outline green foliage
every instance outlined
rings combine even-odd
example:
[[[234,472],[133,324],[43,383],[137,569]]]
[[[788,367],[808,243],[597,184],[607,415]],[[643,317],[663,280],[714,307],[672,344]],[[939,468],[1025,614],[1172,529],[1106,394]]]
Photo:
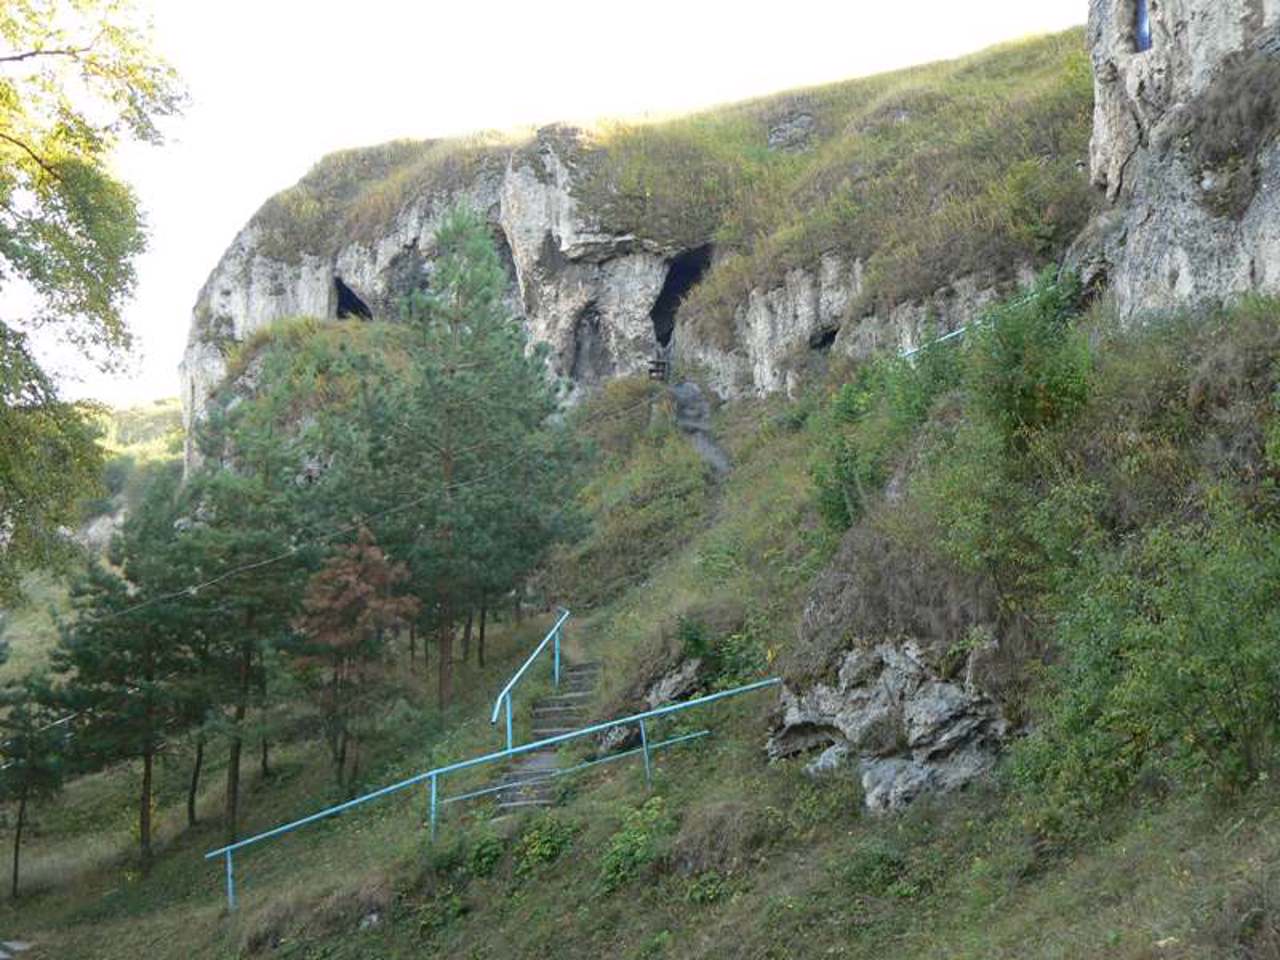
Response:
[[[973,412],[998,426],[1008,441],[1025,443],[1030,434],[1069,418],[1088,398],[1091,357],[1085,337],[1072,327],[1072,319],[1080,313],[1080,289],[1078,279],[1069,276],[1058,282],[1051,271],[1042,275],[1024,296],[989,311],[970,333],[966,351],[965,387]]]
[[[80,346],[97,345],[112,349],[127,345],[129,337],[119,313],[134,285],[133,261],[145,245],[143,222],[133,191],[113,176],[108,158],[121,139],[160,143],[157,121],[174,113],[182,103],[176,75],[150,48],[146,34],[136,24],[137,14],[129,4],[94,0],[69,5],[50,0],[14,0],[0,9],[0,31],[6,54],[0,64],[0,270],[0,277],[25,279],[40,300],[33,323],[62,323],[67,339]]]
[[[883,839],[875,838],[860,843],[841,864],[840,875],[842,882],[856,892],[876,896],[883,896],[892,892],[907,872],[908,864],[900,850]]]
[[[75,552],[60,531],[76,523],[80,498],[97,493],[103,456],[96,443],[97,431],[86,409],[61,400],[55,388],[28,351],[24,336],[0,324],[0,461],[0,524],[4,530],[4,545],[0,552],[0,603],[11,604],[20,594],[20,576],[30,568],[65,568]]]
[[[712,688],[729,689],[759,677],[767,665],[766,650],[749,619],[737,628],[726,632],[718,632],[696,617],[681,615],[677,622],[676,636],[684,658],[699,658],[703,661],[702,672],[709,680]]]
[[[493,834],[483,834],[476,841],[472,849],[470,859],[470,869],[475,876],[483,878],[492,875],[505,852],[506,844],[502,838]]]
[[[873,497],[884,487],[897,458],[901,457],[907,444],[940,397],[959,385],[962,375],[960,359],[953,345],[945,343],[923,348],[912,360],[897,357],[876,359],[860,367],[852,381],[843,385],[831,400],[815,427],[823,445],[810,466],[822,516],[833,529],[844,530],[866,513]]]
[[[691,879],[686,889],[685,896],[688,902],[697,905],[707,905],[715,903],[723,898],[728,891],[728,883],[722,875],[715,871],[707,871]]]
[[[555,862],[571,848],[577,830],[574,825],[555,813],[544,813],[533,820],[520,836],[516,844],[514,854],[515,872],[518,877],[528,877],[541,867]]]
[[[65,757],[67,728],[57,722],[60,718],[47,682],[43,676],[31,674],[18,684],[8,684],[0,688],[0,800],[16,804],[10,897],[17,899],[19,892],[19,873],[22,833],[29,814],[28,804],[48,799],[61,789],[66,772]]]
[[[663,853],[664,842],[675,831],[677,824],[668,811],[663,796],[653,796],[641,806],[630,811],[625,816],[622,826],[610,839],[600,864],[599,885],[604,891],[610,893],[639,876],[641,871],[657,861]]]
[[[1224,498],[1204,522],[1161,525],[1120,550],[1095,558],[1067,590],[1057,634],[1065,662],[1054,673],[1044,720],[1020,751],[1016,772],[1029,791],[1044,796],[1043,814],[1048,827],[1070,827],[1081,814],[1092,814],[1130,793],[1141,774],[1154,767],[1196,782],[1207,780],[1222,788],[1239,789],[1253,783],[1273,762],[1280,717],[1273,702],[1280,683],[1280,611],[1275,602],[1280,573],[1280,539],[1274,526],[1246,516]]]

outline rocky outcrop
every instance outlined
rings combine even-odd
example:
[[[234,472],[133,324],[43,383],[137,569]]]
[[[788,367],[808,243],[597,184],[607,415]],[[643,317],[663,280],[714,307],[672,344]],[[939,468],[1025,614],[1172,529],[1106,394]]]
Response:
[[[861,359],[880,351],[909,349],[933,334],[948,332],[971,321],[982,309],[1016,287],[1034,279],[1030,265],[1016,267],[1014,282],[971,276],[960,277],[923,299],[901,304],[886,313],[857,312],[864,290],[864,267],[861,261],[848,261],[834,254],[826,254],[813,269],[793,268],[779,287],[751,290],[745,302],[734,310],[731,334],[726,338],[704,337],[695,329],[678,326],[674,349],[683,370],[696,371],[723,400],[779,393],[792,395],[808,375],[815,358],[824,354]]]
[[[783,716],[768,745],[769,756],[777,758],[822,748],[822,752],[806,769],[819,776],[856,761],[866,807],[872,811],[899,810],[924,792],[945,792],[969,783],[992,768],[1009,727],[994,703],[971,684],[944,679],[930,666],[920,646],[908,640],[855,648],[844,655],[833,682],[820,682],[804,688],[788,683],[782,693]]]
[[[229,348],[283,318],[298,316],[333,318],[340,314],[339,291],[345,285],[376,318],[394,318],[401,296],[431,282],[435,236],[446,210],[461,202],[486,213],[511,277],[510,301],[514,314],[523,318],[532,339],[550,344],[552,372],[576,386],[593,384],[609,377],[643,372],[656,347],[651,313],[668,275],[669,264],[681,251],[603,229],[583,210],[573,192],[576,133],[549,127],[530,143],[487,158],[459,182],[443,184],[412,199],[387,222],[373,231],[374,239],[343,242],[330,253],[278,249],[260,215],[240,232],[211,274],[197,300],[182,366],[184,427],[202,419],[209,398],[226,373]]]
[[[1280,2],[1276,0],[1159,0],[1150,2],[1151,47],[1140,51],[1136,28],[1137,0],[1091,0],[1088,34],[1095,73],[1094,131],[1091,146],[1091,175],[1113,205],[1082,236],[1067,259],[1097,285],[1108,284],[1123,318],[1191,303],[1220,302],[1247,291],[1280,292],[1280,149],[1275,140],[1280,83],[1276,60],[1280,46]]]

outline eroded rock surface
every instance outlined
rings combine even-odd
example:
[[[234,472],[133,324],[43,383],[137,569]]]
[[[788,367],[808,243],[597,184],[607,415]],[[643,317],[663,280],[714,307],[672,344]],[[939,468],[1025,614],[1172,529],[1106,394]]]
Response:
[[[787,683],[782,692],[783,717],[767,746],[773,759],[821,749],[821,754],[806,767],[814,775],[832,772],[848,763],[857,763],[867,808],[873,811],[899,810],[925,791],[948,791],[966,784],[992,769],[1009,728],[995,703],[975,687],[942,678],[928,663],[919,645],[907,640],[854,648],[844,655],[834,680],[800,687]]]
[[[1187,304],[1220,302],[1247,291],[1280,292],[1280,150],[1272,130],[1260,128],[1258,118],[1273,114],[1280,98],[1274,62],[1280,45],[1280,2],[1276,0],[1161,0],[1150,4],[1152,43],[1149,50],[1138,51],[1134,0],[1091,0],[1088,32],[1095,77],[1094,131],[1091,146],[1091,176],[1114,205],[1078,241],[1068,260],[1096,284],[1109,283],[1121,316],[1128,317]]]

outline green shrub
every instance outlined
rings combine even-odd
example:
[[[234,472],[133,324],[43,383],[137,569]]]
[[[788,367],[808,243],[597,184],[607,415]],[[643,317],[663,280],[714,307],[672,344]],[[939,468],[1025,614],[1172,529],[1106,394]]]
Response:
[[[1234,791],[1255,781],[1272,764],[1280,720],[1275,691],[1280,688],[1280,610],[1275,587],[1280,581],[1280,530],[1249,517],[1221,496],[1206,520],[1156,527],[1131,544],[1095,557],[1068,588],[1057,635],[1064,662],[1054,670],[1040,727],[1018,750],[1013,771],[1048,830],[1063,830],[1131,793],[1144,772],[1155,769],[1196,784],[1205,782]]]
[[[839,870],[842,882],[857,892],[878,896],[886,895],[904,875],[907,868],[906,860],[897,849],[880,840],[871,839],[859,844],[852,852]]]
[[[599,882],[604,891],[611,892],[638,876],[643,869],[658,860],[662,852],[663,842],[675,831],[676,823],[668,813],[663,797],[655,796],[627,814],[622,827],[611,838],[601,863]]]
[[[1026,443],[1031,433],[1065,420],[1082,407],[1088,397],[1091,359],[1086,338],[1073,328],[1072,321],[1080,311],[1080,284],[1075,276],[1055,281],[1052,272],[1045,272],[1025,295],[990,310],[968,334],[965,355],[965,389],[971,410],[998,425],[1009,443]]]
[[[724,877],[715,871],[709,871],[691,879],[686,889],[685,899],[692,904],[701,905],[711,904],[721,900],[728,891],[728,884]]]
[[[472,849],[470,858],[471,872],[478,877],[488,877],[493,873],[505,850],[505,843],[501,837],[491,834],[485,834],[478,839]]]
[[[520,836],[515,852],[516,874],[521,877],[529,876],[541,866],[555,862],[571,847],[576,830],[573,825],[553,813],[546,813],[536,818]]]
[[[898,357],[876,359],[860,368],[851,382],[844,384],[831,400],[818,428],[825,441],[810,467],[821,514],[833,529],[846,529],[867,511],[871,500],[886,484],[895,461],[941,396],[959,384],[961,371],[959,356],[951,344],[939,344],[920,351],[912,360]]]

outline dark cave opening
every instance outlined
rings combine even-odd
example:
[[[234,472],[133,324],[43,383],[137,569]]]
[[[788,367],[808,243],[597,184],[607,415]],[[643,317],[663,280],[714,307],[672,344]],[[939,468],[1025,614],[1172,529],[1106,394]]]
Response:
[[[688,293],[701,279],[710,265],[713,251],[709,244],[679,254],[670,263],[663,287],[651,311],[656,341],[663,347],[669,346],[674,328],[676,312],[681,302]]]
[[[334,281],[337,297],[337,304],[336,315],[338,319],[345,319],[355,317],[366,320],[373,320],[373,313],[368,306],[351,288],[346,285],[340,277],[335,276]]]
[[[808,339],[808,344],[811,349],[822,351],[830,349],[833,345],[839,332],[839,326],[832,326],[826,328],[820,329],[811,333]]]

